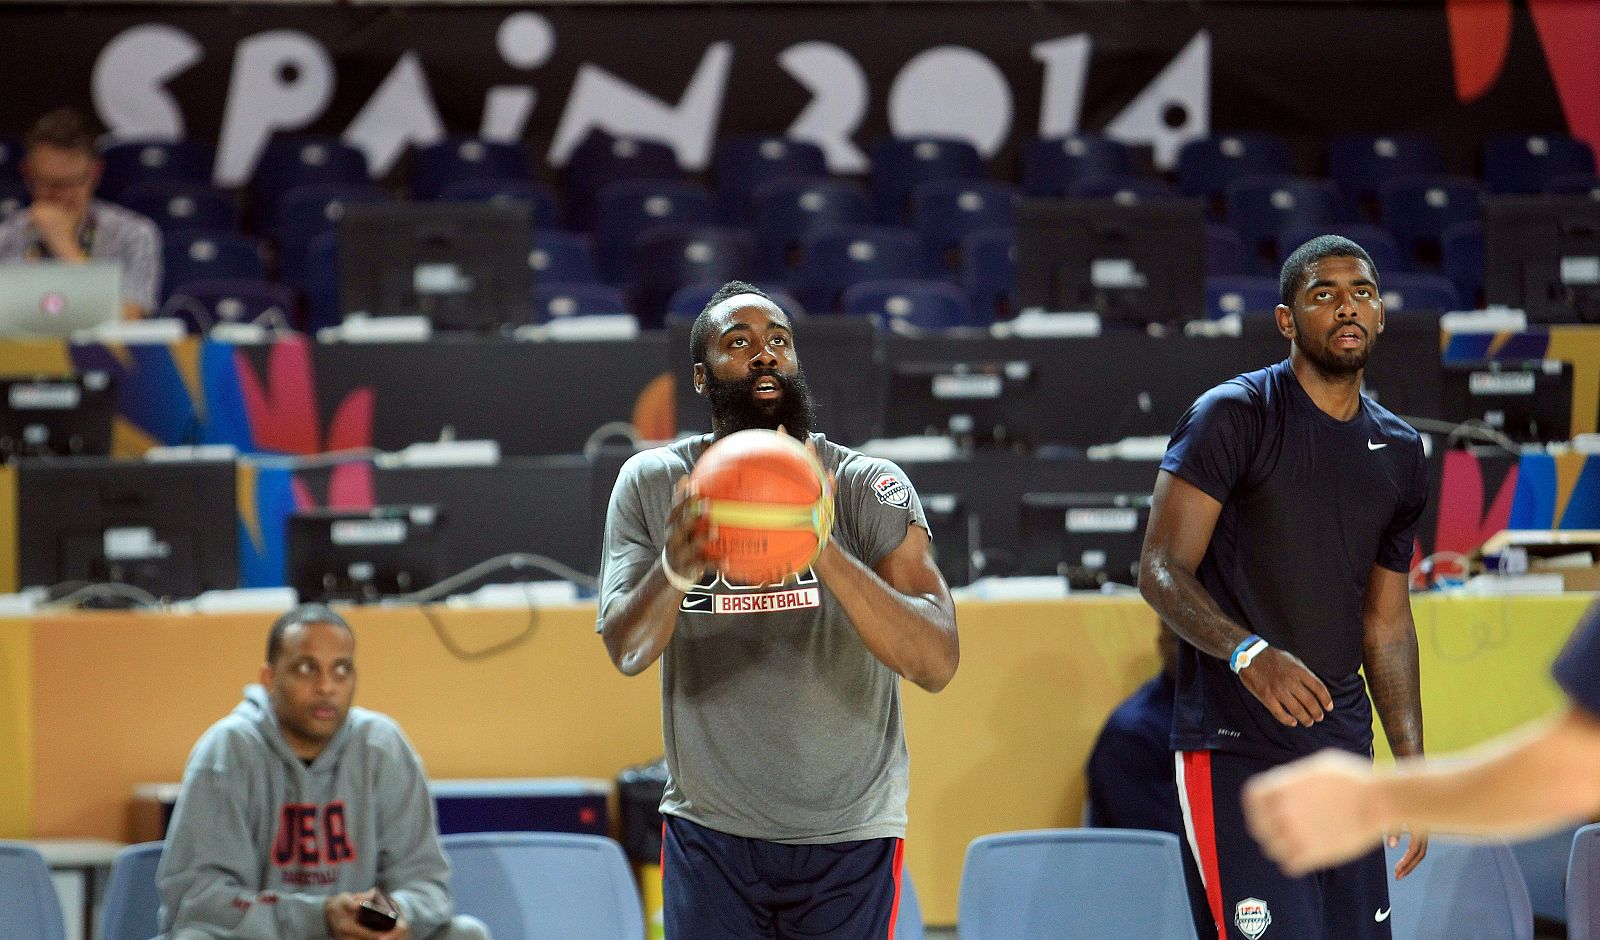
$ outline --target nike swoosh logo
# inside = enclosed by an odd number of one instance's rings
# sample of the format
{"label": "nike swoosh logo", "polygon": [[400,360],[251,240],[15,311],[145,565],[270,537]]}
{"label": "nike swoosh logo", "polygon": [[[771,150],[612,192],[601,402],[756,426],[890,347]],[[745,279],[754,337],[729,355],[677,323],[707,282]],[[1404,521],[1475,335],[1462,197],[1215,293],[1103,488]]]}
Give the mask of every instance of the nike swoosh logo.
{"label": "nike swoosh logo", "polygon": [[1375,922],[1385,922],[1389,917],[1392,909],[1380,909],[1375,912],[1374,918]]}
{"label": "nike swoosh logo", "polygon": [[1369,450],[1374,451],[1388,446],[1388,442],[1378,443],[1374,443],[1369,439],[1367,442],[1367,446]]}

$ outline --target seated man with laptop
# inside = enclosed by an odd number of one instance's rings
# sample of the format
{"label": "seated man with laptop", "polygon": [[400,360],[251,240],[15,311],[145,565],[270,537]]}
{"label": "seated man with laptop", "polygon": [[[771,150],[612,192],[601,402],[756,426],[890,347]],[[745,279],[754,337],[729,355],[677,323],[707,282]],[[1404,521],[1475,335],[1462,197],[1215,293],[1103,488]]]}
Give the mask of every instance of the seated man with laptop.
{"label": "seated man with laptop", "polygon": [[[72,293],[83,289],[75,272],[67,267],[106,262],[120,267],[121,316],[130,320],[146,316],[155,310],[161,270],[160,237],[154,222],[125,208],[92,198],[103,166],[95,150],[95,133],[87,117],[73,109],[61,108],[43,115],[26,135],[22,172],[33,201],[0,224],[0,263],[52,261],[62,282],[61,296],[70,299]],[[87,279],[102,290],[109,281],[107,274],[87,275]],[[53,302],[47,297],[40,302],[47,308]]]}

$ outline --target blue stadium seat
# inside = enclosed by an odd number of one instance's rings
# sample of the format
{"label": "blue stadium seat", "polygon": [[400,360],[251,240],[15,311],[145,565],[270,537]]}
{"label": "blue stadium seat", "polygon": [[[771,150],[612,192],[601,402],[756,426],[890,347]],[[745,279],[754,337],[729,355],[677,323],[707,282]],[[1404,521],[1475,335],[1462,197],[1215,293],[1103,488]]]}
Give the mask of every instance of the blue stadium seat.
{"label": "blue stadium seat", "polygon": [[164,232],[187,228],[234,230],[239,227],[239,210],[232,197],[207,183],[190,181],[151,181],[129,185],[118,197],[118,202],[127,208],[149,218]]}
{"label": "blue stadium seat", "polygon": [[623,290],[612,285],[592,282],[550,282],[535,283],[533,305],[535,322],[544,323],[569,317],[631,313],[626,294]]}
{"label": "blue stadium seat", "polygon": [[1566,898],[1566,881],[1575,837],[1580,827],[1573,824],[1544,835],[1511,843],[1509,847],[1527,886],[1534,916],[1558,923],[1565,923],[1567,919]]}
{"label": "blue stadium seat", "polygon": [[909,870],[902,867],[900,897],[894,933],[891,940],[923,940],[925,932],[920,901]]}
{"label": "blue stadium seat", "polygon": [[978,837],[967,848],[960,886],[958,919],[962,936],[992,940],[1035,940],[1042,937],[1137,937],[1143,940],[1195,940],[1195,931],[1177,836],[1164,832],[1112,829],[1057,829],[1005,833]]}
{"label": "blue stadium seat", "polygon": [[11,182],[22,182],[20,166],[24,153],[24,147],[21,139],[12,135],[0,134],[0,183]]}
{"label": "blue stadium seat", "polygon": [[1483,223],[1475,220],[1461,223],[1446,228],[1440,237],[1441,255],[1441,270],[1454,284],[1462,302],[1475,310],[1483,304]]}
{"label": "blue stadium seat", "polygon": [[276,214],[284,194],[297,187],[324,184],[372,184],[365,156],[361,151],[335,137],[318,135],[276,136],[268,142],[258,162],[250,183],[251,207],[258,231],[271,232],[277,228]]}
{"label": "blue stadium seat", "polygon": [[472,178],[457,180],[447,183],[440,192],[438,198],[444,200],[469,201],[484,201],[494,204],[523,203],[528,205],[535,230],[554,228],[560,224],[560,214],[556,192],[548,185],[534,180],[495,178]]}
{"label": "blue stadium seat", "polygon": [[634,245],[634,309],[643,327],[654,328],[663,323],[668,303],[677,290],[689,284],[720,284],[747,276],[752,269],[756,250],[753,236],[743,229],[724,226],[668,225],[650,228],[639,235]]}
{"label": "blue stadium seat", "polygon": [[1111,199],[1120,204],[1126,205],[1148,200],[1178,198],[1181,194],[1172,185],[1163,180],[1151,177],[1128,175],[1103,175],[1082,178],[1073,182],[1068,188],[1066,195],[1072,198],[1087,199]]}
{"label": "blue stadium seat", "polygon": [[1004,228],[972,232],[963,240],[961,283],[968,294],[975,324],[982,324],[1009,318],[1015,312],[1016,258],[1014,229]]}
{"label": "blue stadium seat", "polygon": [[856,184],[840,180],[793,178],[771,181],[758,187],[752,198],[755,205],[755,221],[753,227],[758,239],[757,273],[760,278],[787,279],[799,261],[800,247],[807,237],[827,227],[845,224],[867,224],[871,218],[870,206],[864,191]]}
{"label": "blue stadium seat", "polygon": [[1204,231],[1206,260],[1205,271],[1207,275],[1245,275],[1251,271],[1247,263],[1243,244],[1238,234],[1232,227],[1222,223],[1206,222]]}
{"label": "blue stadium seat", "polygon": [[1079,134],[1063,137],[1030,139],[1024,143],[1021,155],[1021,188],[1031,196],[1066,196],[1072,185],[1088,178],[1109,176],[1118,177],[1130,175],[1133,171],[1132,159],[1126,146],[1119,141],[1097,134]]}
{"label": "blue stadium seat", "polygon": [[1541,193],[1550,179],[1571,174],[1596,173],[1593,151],[1586,142],[1564,134],[1498,134],[1488,137],[1483,146],[1483,177],[1492,193]]}
{"label": "blue stadium seat", "polygon": [[53,887],[49,868],[37,849],[25,843],[0,841],[0,920],[8,935],[31,940],[66,940],[61,908]]}
{"label": "blue stadium seat", "polygon": [[164,235],[162,253],[164,297],[170,294],[173,288],[194,281],[224,278],[264,280],[265,274],[261,245],[256,239],[231,231],[194,229],[170,232]]}
{"label": "blue stadium seat", "polygon": [[1427,859],[1402,881],[1395,882],[1392,870],[1408,845],[1404,839],[1400,847],[1386,849],[1393,936],[1407,940],[1456,940],[1479,937],[1501,940],[1533,940],[1533,917],[1527,889],[1510,850],[1501,843],[1463,843],[1435,837],[1429,841]]}
{"label": "blue stadium seat", "polygon": [[1245,176],[1286,175],[1292,172],[1287,142],[1278,135],[1262,133],[1236,133],[1215,135],[1188,142],[1180,149],[1177,172],[1179,188],[1184,195],[1208,200],[1214,209],[1220,209],[1228,184]]}
{"label": "blue stadium seat", "polygon": [[1600,177],[1593,173],[1572,173],[1555,176],[1546,181],[1543,192],[1556,195],[1587,195],[1593,199],[1600,200]]}
{"label": "blue stadium seat", "polygon": [[1394,133],[1390,134],[1341,134],[1330,139],[1328,150],[1328,172],[1351,205],[1358,207],[1366,218],[1377,218],[1378,200],[1383,184],[1396,177],[1421,174],[1438,174],[1444,171],[1443,159],[1438,146],[1432,138],[1417,133]]}
{"label": "blue stadium seat", "polygon": [[1381,219],[1384,227],[1394,234],[1413,264],[1428,268],[1438,263],[1440,250],[1439,239],[1447,228],[1462,222],[1481,221],[1481,206],[1484,190],[1482,184],[1471,178],[1442,175],[1404,176],[1390,180],[1381,189]]}
{"label": "blue stadium seat", "polygon": [[453,891],[458,912],[482,919],[496,940],[539,940],[556,936],[569,940],[637,940],[645,934],[641,897],[620,845],[602,836],[541,832],[457,833],[440,837],[451,865]]}
{"label": "blue stadium seat", "polygon": [[939,180],[922,184],[913,192],[913,224],[927,252],[929,275],[935,277],[953,278],[961,266],[961,248],[963,239],[972,232],[985,229],[1012,227],[1015,221],[1015,203],[1018,197],[1016,188],[1008,184],[984,180]]}
{"label": "blue stadium seat", "polygon": [[464,136],[452,136],[436,143],[419,147],[412,152],[411,190],[415,198],[429,200],[438,198],[448,184],[470,179],[525,180],[530,178],[526,157],[518,145]]}
{"label": "blue stadium seat", "polygon": [[1233,180],[1226,189],[1228,222],[1239,234],[1248,261],[1259,274],[1275,273],[1278,235],[1288,230],[1332,224],[1342,216],[1339,193],[1330,180],[1316,178],[1288,176],[1249,176]]}
{"label": "blue stadium seat", "polygon": [[1277,278],[1260,275],[1208,275],[1205,279],[1206,317],[1213,320],[1232,315],[1243,316],[1252,314],[1271,313],[1281,301],[1280,283]]}
{"label": "blue stadium seat", "polygon": [[297,305],[295,290],[287,285],[260,280],[221,278],[180,283],[171,290],[161,308],[161,316],[183,319],[191,333],[206,333],[217,323],[254,323],[286,330],[296,328]]}
{"label": "blue stadium seat", "polygon": [[148,940],[160,933],[159,912],[161,901],[156,880],[156,874],[164,844],[161,840],[126,846],[119,850],[111,866],[102,907],[99,940]]}
{"label": "blue stadium seat", "polygon": [[211,147],[197,141],[125,140],[110,145],[102,152],[103,170],[97,191],[101,198],[118,201],[124,190],[137,183],[162,181],[210,182],[214,156]]}
{"label": "blue stadium seat", "polygon": [[908,335],[974,325],[970,302],[963,291],[948,281],[927,279],[887,279],[860,282],[846,289],[841,297],[841,306],[844,314],[870,317],[880,328]]}
{"label": "blue stadium seat", "polygon": [[606,185],[597,196],[597,212],[594,239],[597,263],[602,280],[615,284],[624,284],[632,280],[634,241],[647,229],[661,225],[711,225],[717,220],[712,195],[703,187],[692,182],[657,180],[626,180]]}
{"label": "blue stadium seat", "polygon": [[1379,226],[1360,223],[1332,223],[1323,225],[1294,228],[1280,233],[1277,239],[1277,257],[1279,265],[1298,247],[1313,238],[1325,234],[1339,235],[1350,239],[1366,250],[1371,257],[1381,279],[1386,279],[1391,274],[1410,270],[1410,259],[1401,251],[1397,239],[1387,230]]}
{"label": "blue stadium seat", "polygon": [[843,290],[863,281],[891,278],[916,278],[922,273],[924,261],[920,239],[909,229],[883,226],[847,225],[825,229],[808,237],[801,246],[802,257],[791,281],[791,291],[812,314],[836,312]]}
{"label": "blue stadium seat", "polygon": [[627,180],[679,180],[684,176],[672,147],[661,141],[639,138],[617,138],[595,130],[573,150],[563,171],[564,193],[567,199],[568,227],[589,233],[594,228],[597,196],[604,185]]}
{"label": "blue stadium seat", "polygon": [[1568,940],[1600,940],[1600,824],[1589,824],[1579,828],[1573,837],[1565,881]]}
{"label": "blue stadium seat", "polygon": [[296,186],[282,193],[274,216],[278,222],[272,233],[278,248],[279,279],[302,289],[310,284],[309,264],[311,246],[323,233],[334,233],[347,207],[353,204],[388,201],[389,195],[373,183],[327,183]]}
{"label": "blue stadium seat", "polygon": [[802,177],[826,177],[828,173],[824,152],[815,143],[790,139],[775,135],[738,135],[720,139],[715,146],[712,167],[722,220],[735,224],[746,224],[754,215],[753,195],[760,185],[775,179]]}
{"label": "blue stadium seat", "polygon": [[8,216],[28,205],[31,201],[31,197],[25,185],[21,181],[0,178],[0,220],[4,220]]}
{"label": "blue stadium seat", "polygon": [[529,261],[537,280],[546,280],[558,282],[598,282],[598,276],[588,240],[585,236],[559,229],[541,229],[534,232],[534,247]]}
{"label": "blue stadium seat", "polygon": [[902,225],[910,220],[912,194],[920,184],[936,180],[981,179],[986,167],[976,148],[967,141],[929,137],[892,137],[881,140],[872,148],[869,178],[877,220],[885,225]]}
{"label": "blue stadium seat", "polygon": [[339,292],[337,231],[327,230],[316,236],[307,248],[306,279],[302,287],[305,296],[306,316],[306,332],[314,335],[319,329],[337,325],[343,320]]}
{"label": "blue stadium seat", "polygon": [[1455,286],[1449,278],[1437,274],[1406,272],[1382,274],[1380,269],[1379,281],[1387,315],[1404,314],[1414,311],[1432,311],[1441,313],[1462,309],[1463,305]]}

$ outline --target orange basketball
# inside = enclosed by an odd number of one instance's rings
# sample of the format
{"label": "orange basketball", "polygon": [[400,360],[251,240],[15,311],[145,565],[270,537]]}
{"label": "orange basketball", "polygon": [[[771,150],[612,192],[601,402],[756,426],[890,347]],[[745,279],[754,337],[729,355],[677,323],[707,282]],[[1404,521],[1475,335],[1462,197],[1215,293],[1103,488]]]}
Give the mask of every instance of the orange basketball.
{"label": "orange basketball", "polygon": [[817,458],[794,438],[774,431],[753,429],[733,433],[711,445],[699,459],[690,476],[691,487],[705,501],[705,513],[717,534],[715,545],[718,567],[731,582],[743,584],[776,583],[807,568],[817,557],[831,532],[834,511],[832,494],[827,475]]}

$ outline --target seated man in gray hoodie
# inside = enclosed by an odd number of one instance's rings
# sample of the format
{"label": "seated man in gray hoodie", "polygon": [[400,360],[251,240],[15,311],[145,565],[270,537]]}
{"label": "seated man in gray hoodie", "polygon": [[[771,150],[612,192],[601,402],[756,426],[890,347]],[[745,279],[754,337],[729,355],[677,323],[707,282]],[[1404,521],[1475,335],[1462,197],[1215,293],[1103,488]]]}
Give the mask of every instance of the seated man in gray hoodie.
{"label": "seated man in gray hoodie", "polygon": [[[439,843],[434,807],[419,758],[393,719],[352,705],[356,682],[354,635],[345,619],[321,604],[303,604],[278,619],[271,628],[259,685],[248,686],[244,701],[203,735],[190,756],[156,879],[162,896],[162,936],[177,940],[224,937],[249,940],[486,940],[488,933],[479,920],[453,914],[448,865]],[[358,920],[363,901],[398,913],[392,927],[364,927]]]}

